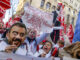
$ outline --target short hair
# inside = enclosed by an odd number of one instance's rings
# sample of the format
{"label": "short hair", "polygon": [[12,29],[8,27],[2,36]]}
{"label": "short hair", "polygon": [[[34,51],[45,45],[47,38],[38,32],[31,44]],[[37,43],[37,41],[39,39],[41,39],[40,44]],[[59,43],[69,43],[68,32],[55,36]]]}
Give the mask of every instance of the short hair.
{"label": "short hair", "polygon": [[44,46],[47,42],[51,44],[51,48],[53,46],[52,42],[47,40],[46,42],[45,40]]}
{"label": "short hair", "polygon": [[9,33],[13,27],[16,26],[24,28],[26,31],[27,34],[27,30],[25,24],[18,22],[16,23],[14,23],[9,29]]}
{"label": "short hair", "polygon": [[61,44],[64,45],[64,41],[63,40],[60,40],[57,42]]}

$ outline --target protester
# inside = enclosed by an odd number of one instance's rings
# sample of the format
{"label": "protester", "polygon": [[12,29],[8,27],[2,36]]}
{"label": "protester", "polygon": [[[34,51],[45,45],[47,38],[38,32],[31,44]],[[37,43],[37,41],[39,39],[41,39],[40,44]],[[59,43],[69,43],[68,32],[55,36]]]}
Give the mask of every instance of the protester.
{"label": "protester", "polygon": [[[4,40],[0,42],[0,51],[6,52],[9,53],[13,52],[13,53],[17,52],[15,51],[18,50],[18,49],[24,41],[26,36],[26,28],[24,24],[20,23],[16,23],[12,25],[9,30],[7,34],[6,35],[7,38]],[[20,53],[21,53],[21,52],[20,51]]]}
{"label": "protester", "polygon": [[36,30],[32,28],[29,32],[27,37],[25,41],[27,45],[27,49],[28,53],[26,54],[33,55],[36,51],[37,49],[37,45],[39,45],[39,43],[43,41],[49,34],[50,33],[43,33],[42,35],[38,36],[37,35],[37,31]]}
{"label": "protester", "polygon": [[63,34],[64,42],[64,47],[71,45],[71,43],[67,35],[67,34],[64,33],[64,31],[61,33]]}
{"label": "protester", "polygon": [[3,22],[0,22],[0,37],[1,39],[2,35],[5,31],[4,27],[3,29],[4,25]]}
{"label": "protester", "polygon": [[[56,11],[52,11],[53,15],[53,25],[57,27],[59,27],[61,25],[60,21],[57,20],[57,18],[59,14],[61,7],[62,4],[60,2],[57,6],[57,7]],[[53,30],[53,31],[50,35],[53,42],[56,44],[59,39],[59,37],[60,33],[59,35],[60,31],[58,30]]]}
{"label": "protester", "polygon": [[65,47],[64,46],[64,41],[63,40],[59,40],[55,46],[54,44],[54,47],[61,48]]}
{"label": "protester", "polygon": [[46,58],[51,57],[51,53],[52,47],[53,46],[51,42],[50,41],[46,41],[43,46],[41,50],[40,48],[39,52],[37,52],[33,55],[36,57],[45,57]]}
{"label": "protester", "polygon": [[40,50],[44,44],[46,41],[47,40],[42,40],[44,41],[40,42],[39,46]]}
{"label": "protester", "polygon": [[53,15],[53,22],[54,26],[57,20],[58,15],[59,15],[62,4],[63,3],[58,3],[56,10],[52,11]]}

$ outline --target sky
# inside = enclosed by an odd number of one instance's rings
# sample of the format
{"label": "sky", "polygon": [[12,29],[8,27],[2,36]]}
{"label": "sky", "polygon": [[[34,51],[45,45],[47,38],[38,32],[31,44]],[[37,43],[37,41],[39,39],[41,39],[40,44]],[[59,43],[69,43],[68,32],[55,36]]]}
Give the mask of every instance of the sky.
{"label": "sky", "polygon": [[9,1],[11,2],[11,8],[7,10],[6,11],[4,19],[3,18],[4,23],[6,23],[12,15],[16,13],[17,6],[19,2],[19,0],[13,0]]}

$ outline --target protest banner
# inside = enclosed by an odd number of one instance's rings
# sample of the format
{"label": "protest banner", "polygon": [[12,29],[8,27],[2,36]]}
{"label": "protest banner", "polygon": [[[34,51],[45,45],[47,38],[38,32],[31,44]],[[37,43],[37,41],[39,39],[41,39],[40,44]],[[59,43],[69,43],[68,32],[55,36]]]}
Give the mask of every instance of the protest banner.
{"label": "protest banner", "polygon": [[50,32],[50,29],[52,32],[52,25],[53,21],[52,23],[53,17],[52,13],[50,13],[44,12],[38,9],[31,6],[25,6],[24,9],[25,12],[22,18],[23,23],[27,26],[25,27],[29,27],[37,29],[40,33],[40,31],[45,32]]}
{"label": "protest banner", "polygon": [[64,56],[62,59],[58,57],[46,58],[37,57],[33,57],[28,55],[24,56],[25,55],[19,55],[11,53],[0,52],[0,60],[80,60],[78,59],[72,58]]}
{"label": "protest banner", "polygon": [[[19,55],[11,53],[0,52],[0,60],[54,60],[54,57],[53,59],[51,58],[43,58],[37,57],[27,56]],[[60,60],[60,58],[55,58],[55,60],[58,60],[56,59]]]}

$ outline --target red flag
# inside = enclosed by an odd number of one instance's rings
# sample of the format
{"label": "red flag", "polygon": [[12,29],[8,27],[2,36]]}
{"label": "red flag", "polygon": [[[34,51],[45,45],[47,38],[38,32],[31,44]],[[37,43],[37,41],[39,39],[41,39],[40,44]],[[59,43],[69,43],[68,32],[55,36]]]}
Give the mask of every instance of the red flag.
{"label": "red flag", "polygon": [[5,30],[2,28],[4,28],[4,24],[3,20],[0,20],[0,34],[4,33]]}
{"label": "red flag", "polygon": [[16,16],[13,20],[11,17],[7,23],[6,24],[7,29],[8,28],[15,23],[20,21],[21,17],[20,16]]}
{"label": "red flag", "polygon": [[10,8],[10,0],[0,0],[0,6],[5,10]]}
{"label": "red flag", "polygon": [[0,0],[0,19],[3,19],[5,14],[6,9],[9,9],[10,7],[10,0]]}
{"label": "red flag", "polygon": [[69,37],[71,44],[72,42],[74,33],[73,28],[71,23],[69,26],[69,28],[67,33],[68,39]]}
{"label": "red flag", "polygon": [[5,12],[3,8],[0,7],[0,21],[4,16]]}
{"label": "red flag", "polygon": [[62,3],[58,3],[58,6],[62,6]]}
{"label": "red flag", "polygon": [[60,30],[60,40],[64,40],[63,35],[62,31],[63,33],[63,30],[65,34],[66,32],[65,27],[66,29],[64,22],[64,18],[65,20],[64,15],[64,5],[61,3],[57,4],[61,6],[60,11],[60,12],[57,19],[60,21],[62,27],[64,27],[64,29],[62,30]]}
{"label": "red flag", "polygon": [[64,25],[64,32],[66,35],[66,29],[67,25],[65,23]]}
{"label": "red flag", "polygon": [[3,19],[5,15],[6,10],[10,8],[10,0],[0,0],[0,20],[4,20]]}
{"label": "red flag", "polygon": [[[64,28],[64,16],[60,16],[61,18],[59,21],[61,22],[61,26]],[[63,35],[62,31],[63,33],[64,29],[62,29],[60,31],[60,40],[63,40],[64,41]],[[61,13],[61,15],[62,15],[62,14]]]}

